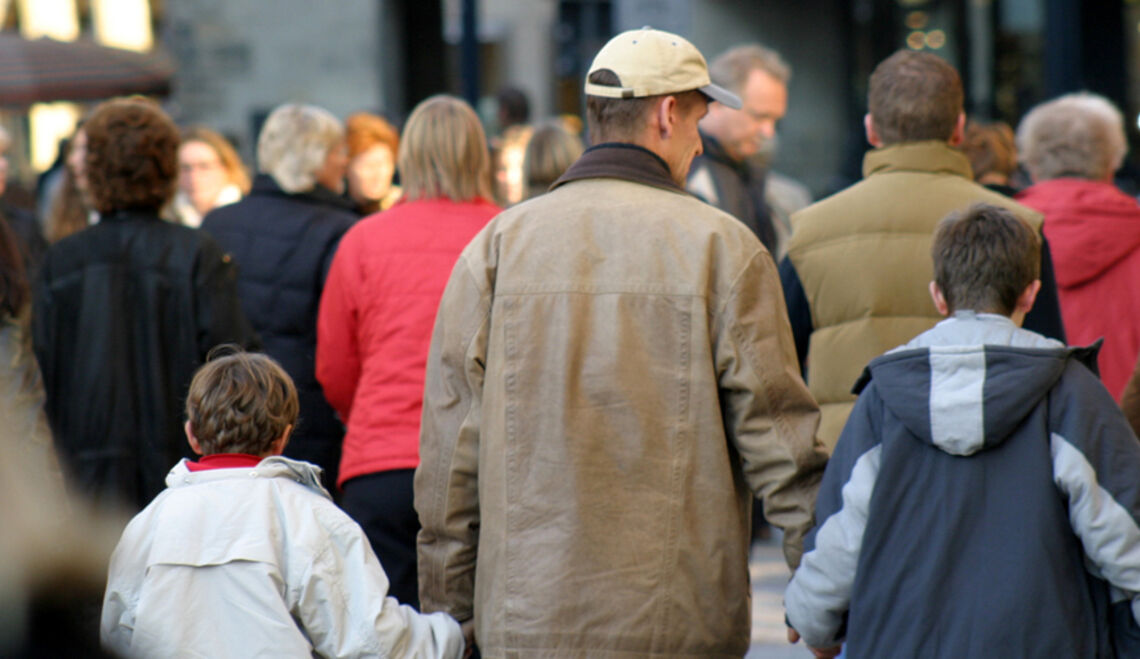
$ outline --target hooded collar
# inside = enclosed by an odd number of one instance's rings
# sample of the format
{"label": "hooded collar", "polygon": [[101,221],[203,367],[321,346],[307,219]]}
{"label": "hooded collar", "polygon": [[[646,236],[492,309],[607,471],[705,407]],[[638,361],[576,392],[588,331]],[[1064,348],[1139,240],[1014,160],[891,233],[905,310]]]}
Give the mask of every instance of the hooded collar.
{"label": "hooded collar", "polygon": [[552,190],[568,182],[593,178],[613,178],[647,185],[685,194],[689,194],[673,180],[667,163],[658,155],[638,145],[627,143],[610,142],[596,145],[589,148],[582,155],[550,188]]}
{"label": "hooded collar", "polygon": [[1090,354],[1095,361],[1095,350],[1067,348],[1061,343],[1019,328],[1004,316],[963,311],[945,320],[902,347],[872,361],[856,386],[860,389],[872,380],[884,405],[919,440],[952,455],[967,456],[1002,444],[1050,391],[1063,373],[1070,358],[1087,364]]}
{"label": "hooded collar", "polygon": [[331,496],[320,483],[321,468],[310,463],[279,456],[271,456],[263,459],[251,469],[215,469],[200,471],[192,471],[187,465],[189,460],[184,458],[167,473],[166,483],[169,488],[182,487],[210,481],[244,479],[288,478],[331,500]]}
{"label": "hooded collar", "polygon": [[319,184],[314,185],[313,189],[305,192],[295,193],[286,193],[270,175],[262,173],[256,176],[251,187],[250,196],[273,196],[306,201],[319,205],[333,207],[355,213],[355,206],[351,200],[336,194]]}
{"label": "hooded collar", "polygon": [[931,140],[925,141],[900,143],[877,148],[864,154],[863,173],[865,179],[875,174],[906,171],[913,172],[950,174],[973,180],[973,175],[968,159],[958,150],[943,141]]}
{"label": "hooded collar", "polygon": [[1111,268],[1140,250],[1140,202],[1124,193],[1111,183],[1077,178],[1060,178],[1037,183],[1016,195],[1018,201],[1045,214],[1044,230],[1054,259],[1057,284],[1066,288],[1078,286],[1095,279]]}

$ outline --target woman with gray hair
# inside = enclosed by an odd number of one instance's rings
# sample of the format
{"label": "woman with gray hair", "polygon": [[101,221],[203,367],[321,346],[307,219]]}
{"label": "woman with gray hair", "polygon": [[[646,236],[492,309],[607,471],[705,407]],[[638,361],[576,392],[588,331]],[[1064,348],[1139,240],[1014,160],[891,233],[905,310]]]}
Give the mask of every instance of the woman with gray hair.
{"label": "woman with gray hair", "polygon": [[236,203],[214,209],[204,219],[201,228],[214,236],[238,263],[238,289],[243,309],[263,341],[265,352],[282,364],[297,385],[301,420],[284,455],[308,461],[323,467],[323,484],[332,492],[335,485],[344,428],[324,397],[314,373],[317,310],[325,279],[340,239],[356,219],[351,202],[341,196],[348,159],[344,125],[326,110],[310,105],[288,104],[276,108],[267,118],[258,138],[257,157],[259,170],[248,196]]}
{"label": "woman with gray hair", "polygon": [[1063,320],[1068,338],[1072,344],[1087,344],[1104,337],[1104,344],[1099,355],[1100,374],[1107,389],[1118,401],[1140,352],[1140,263],[1140,203],[1114,186],[1113,177],[1128,150],[1120,111],[1104,97],[1086,93],[1069,94],[1035,107],[1021,122],[1016,137],[1021,158],[1034,184],[1017,196],[1018,201],[1045,214],[1044,233],[1051,247]]}

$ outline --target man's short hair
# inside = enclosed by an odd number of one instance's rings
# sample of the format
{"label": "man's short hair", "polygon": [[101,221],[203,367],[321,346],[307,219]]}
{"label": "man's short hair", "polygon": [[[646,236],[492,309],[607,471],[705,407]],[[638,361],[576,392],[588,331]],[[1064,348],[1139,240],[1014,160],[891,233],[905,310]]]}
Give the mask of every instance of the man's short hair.
{"label": "man's short hair", "polygon": [[267,118],[259,134],[257,148],[258,170],[272,177],[283,191],[293,194],[313,191],[317,183],[317,175],[324,165],[329,152],[345,139],[345,129],[340,120],[326,110],[312,105],[286,104],[274,109]]}
{"label": "man's short hair", "polygon": [[988,204],[977,204],[965,210],[952,213],[941,220],[935,230],[931,251],[934,268],[934,278],[951,310],[969,310],[1011,315],[1022,293],[1039,275],[1041,246],[1037,234],[1028,224],[1006,209]]}
{"label": "man's short hair", "polygon": [[[649,113],[665,96],[672,95],[676,97],[683,114],[691,111],[693,106],[706,97],[696,89],[684,92],[631,98],[613,98],[591,95],[587,95],[586,112],[590,142],[595,145],[604,142],[630,142],[639,134],[646,124]],[[613,71],[606,69],[601,69],[591,73],[588,77],[589,82],[598,85],[614,87],[621,87],[621,81]]]}
{"label": "man's short hair", "polygon": [[178,175],[178,150],[181,138],[178,128],[156,103],[146,99],[133,97],[107,101],[97,106],[82,127],[87,139],[85,167],[89,193],[94,209],[103,214],[124,210],[156,211],[166,204],[174,194]]}
{"label": "man's short hair", "polygon": [[200,368],[193,377],[186,402],[186,412],[191,430],[204,454],[229,453],[244,453],[260,456],[270,451],[274,442],[281,438],[289,426],[295,425],[299,411],[298,397],[293,381],[278,363],[264,354],[250,353],[227,347]]}
{"label": "man's short hair", "polygon": [[786,85],[791,77],[791,68],[777,52],[759,44],[748,44],[735,47],[723,53],[711,62],[709,68],[710,77],[713,82],[734,92],[740,94],[753,70],[761,70]]}
{"label": "man's short hair", "polygon": [[963,88],[958,72],[942,58],[930,53],[907,50],[900,50],[880,63],[871,75],[868,96],[868,105],[874,128],[884,144],[930,140],[948,141],[953,134],[959,116],[963,111]]}
{"label": "man's short hair", "polygon": [[1022,159],[1034,180],[1047,180],[1063,177],[1074,177],[1105,181],[1120,167],[1127,150],[1127,140],[1121,113],[1113,104],[1102,96],[1083,92],[1063,96],[1035,107],[1024,118],[1018,128],[1017,139]]}

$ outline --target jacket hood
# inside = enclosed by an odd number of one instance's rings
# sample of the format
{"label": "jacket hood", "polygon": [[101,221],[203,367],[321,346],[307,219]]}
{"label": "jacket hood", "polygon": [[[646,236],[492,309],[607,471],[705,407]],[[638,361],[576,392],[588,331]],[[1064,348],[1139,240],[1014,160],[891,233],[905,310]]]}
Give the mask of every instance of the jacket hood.
{"label": "jacket hood", "polygon": [[204,482],[237,478],[288,478],[332,500],[331,494],[320,483],[321,468],[313,464],[280,456],[265,457],[254,469],[231,468],[215,469],[193,472],[185,465],[189,461],[184,458],[170,470],[166,478],[167,487],[173,488]]}
{"label": "jacket hood", "polygon": [[858,384],[858,390],[872,380],[884,404],[918,439],[953,455],[966,456],[1001,444],[1037,405],[1059,379],[1070,357],[1085,361],[1087,350],[1067,348],[1059,342],[1019,328],[1004,316],[959,312],[907,344],[872,361]]}
{"label": "jacket hood", "polygon": [[1074,287],[1096,278],[1140,247],[1140,203],[1109,183],[1073,178],[1061,178],[1035,184],[1016,196],[1020,202],[1044,213],[1046,219],[1044,229],[1056,267],[1056,282],[1063,287]]}

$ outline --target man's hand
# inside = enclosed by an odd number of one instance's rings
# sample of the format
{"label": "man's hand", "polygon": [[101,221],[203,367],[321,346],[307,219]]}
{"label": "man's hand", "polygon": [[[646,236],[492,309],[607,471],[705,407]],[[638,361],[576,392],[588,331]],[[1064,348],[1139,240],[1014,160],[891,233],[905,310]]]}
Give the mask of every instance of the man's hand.
{"label": "man's hand", "polygon": [[464,659],[469,659],[473,654],[475,647],[475,630],[474,619],[471,618],[460,623],[461,631],[463,635],[465,643],[465,648]]}
{"label": "man's hand", "polygon": [[[817,659],[832,659],[838,655],[842,649],[842,645],[838,645],[830,648],[816,648],[807,646]],[[794,644],[801,640],[797,631],[791,627],[787,627],[787,636],[789,643]]]}

